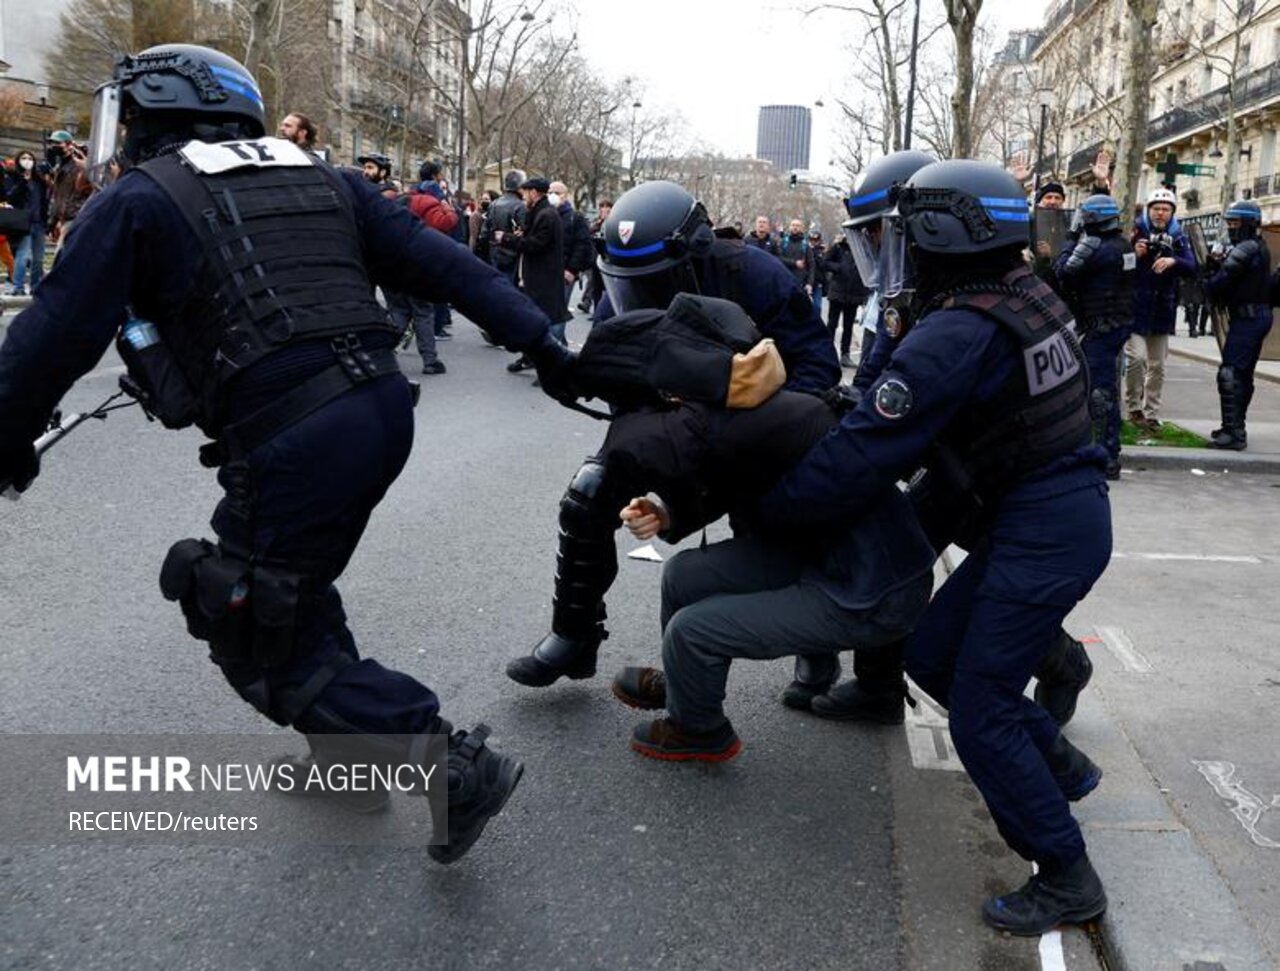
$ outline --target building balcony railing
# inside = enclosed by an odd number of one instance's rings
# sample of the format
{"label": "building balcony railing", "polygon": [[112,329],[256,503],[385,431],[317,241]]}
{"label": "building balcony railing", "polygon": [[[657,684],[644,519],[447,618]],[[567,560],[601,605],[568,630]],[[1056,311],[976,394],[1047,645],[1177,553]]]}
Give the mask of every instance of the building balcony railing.
{"label": "building balcony railing", "polygon": [[1254,180],[1253,187],[1253,197],[1256,198],[1278,194],[1280,194],[1280,173],[1259,177]]}
{"label": "building balcony railing", "polygon": [[[1159,143],[1210,124],[1222,124],[1227,116],[1229,100],[1227,86],[1223,86],[1193,100],[1184,106],[1172,109],[1152,120],[1148,127],[1147,145]],[[1280,63],[1274,63],[1242,76],[1236,81],[1235,108],[1237,112],[1270,98],[1280,96]]]}
{"label": "building balcony railing", "polygon": [[1103,142],[1101,140],[1073,153],[1069,158],[1066,175],[1067,178],[1073,178],[1086,173],[1090,170],[1103,146]]}

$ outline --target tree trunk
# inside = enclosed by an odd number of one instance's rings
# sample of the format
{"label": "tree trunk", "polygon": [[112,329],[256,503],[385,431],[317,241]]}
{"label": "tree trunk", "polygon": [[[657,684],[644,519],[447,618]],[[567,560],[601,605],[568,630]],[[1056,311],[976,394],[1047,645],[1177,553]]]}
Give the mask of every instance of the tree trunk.
{"label": "tree trunk", "polygon": [[956,49],[956,84],[951,99],[953,122],[952,157],[968,158],[973,156],[972,106],[974,73],[973,50],[974,20],[968,17],[966,12],[953,27]]}
{"label": "tree trunk", "polygon": [[1134,206],[1146,148],[1149,108],[1149,93],[1153,64],[1153,30],[1158,16],[1158,0],[1126,0],[1128,15],[1128,51],[1122,85],[1126,94],[1124,106],[1124,129],[1128,137],[1121,138],[1121,149],[1118,153],[1113,181],[1113,188],[1123,220],[1129,220]]}
{"label": "tree trunk", "polygon": [[1236,66],[1239,62],[1242,29],[1238,26],[1234,37],[1230,71],[1227,80],[1227,91],[1228,101],[1226,115],[1224,174],[1220,200],[1223,213],[1234,200],[1242,195],[1239,188],[1231,189],[1237,180],[1239,165],[1239,154],[1237,148],[1239,129],[1236,113]]}

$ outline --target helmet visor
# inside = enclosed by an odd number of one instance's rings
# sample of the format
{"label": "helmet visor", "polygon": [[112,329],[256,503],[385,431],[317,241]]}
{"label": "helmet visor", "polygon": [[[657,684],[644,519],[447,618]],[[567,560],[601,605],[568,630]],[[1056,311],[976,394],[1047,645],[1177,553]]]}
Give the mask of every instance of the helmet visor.
{"label": "helmet visor", "polygon": [[111,162],[119,147],[121,103],[121,87],[119,82],[109,82],[96,89],[92,110],[91,130],[86,165],[86,174],[90,181],[100,189],[112,181]]}
{"label": "helmet visor", "polygon": [[873,223],[854,226],[847,223],[842,226],[858,272],[864,286],[873,290],[879,286],[879,245],[872,237],[870,230],[881,225],[878,221]]}
{"label": "helmet visor", "polygon": [[914,287],[913,270],[907,252],[907,235],[904,224],[900,218],[886,218],[880,246],[879,292],[886,297],[892,297]]}
{"label": "helmet visor", "polygon": [[692,268],[686,261],[678,262],[649,273],[625,276],[611,275],[609,266],[602,258],[598,263],[605,289],[615,313],[622,313],[642,309],[666,309],[678,293],[698,291]]}

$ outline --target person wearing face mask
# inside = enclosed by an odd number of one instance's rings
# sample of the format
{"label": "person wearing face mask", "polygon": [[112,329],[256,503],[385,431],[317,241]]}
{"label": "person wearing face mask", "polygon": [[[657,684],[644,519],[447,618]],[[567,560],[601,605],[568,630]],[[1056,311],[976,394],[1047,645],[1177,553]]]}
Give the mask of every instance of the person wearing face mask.
{"label": "person wearing face mask", "polygon": [[569,197],[569,192],[564,182],[556,181],[550,184],[548,203],[557,213],[561,221],[563,241],[565,303],[568,308],[571,293],[580,276],[593,266],[595,257],[591,229],[584,216],[575,209]]}
{"label": "person wearing face mask", "polygon": [[14,249],[15,270],[12,275],[13,293],[20,294],[25,293],[29,274],[31,290],[40,283],[43,276],[45,237],[45,213],[48,201],[48,186],[43,176],[37,172],[35,155],[25,150],[15,155],[13,171],[6,174],[3,189],[4,200],[15,209],[25,211],[28,215],[29,232],[14,239],[16,245]]}
{"label": "person wearing face mask", "polygon": [[49,208],[49,238],[57,242],[57,251],[61,250],[66,235],[93,190],[93,186],[87,177],[84,152],[77,146],[69,132],[61,130],[51,133],[46,157],[53,168],[52,177],[51,202]]}

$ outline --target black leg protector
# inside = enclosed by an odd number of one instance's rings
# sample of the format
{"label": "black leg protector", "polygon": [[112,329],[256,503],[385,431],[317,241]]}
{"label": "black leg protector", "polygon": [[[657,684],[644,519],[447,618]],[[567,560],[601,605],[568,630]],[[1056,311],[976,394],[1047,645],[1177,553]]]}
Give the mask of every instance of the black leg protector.
{"label": "black leg protector", "polygon": [[1046,710],[1059,726],[1065,726],[1073,717],[1079,696],[1092,676],[1093,668],[1083,644],[1060,628],[1053,646],[1042,660],[1035,673],[1037,683],[1034,694],[1035,701]]}
{"label": "black leg protector", "polygon": [[1242,405],[1243,383],[1238,372],[1234,367],[1224,364],[1218,369],[1217,380],[1222,418],[1222,427],[1213,433],[1210,443],[1212,447],[1230,450],[1243,450],[1247,444],[1244,427]]}
{"label": "black leg protector", "polygon": [[594,676],[599,644],[606,638],[604,597],[618,573],[615,537],[621,503],[606,480],[604,464],[591,457],[579,469],[561,501],[559,541],[551,633],[545,636],[529,655],[511,661],[507,669],[509,678],[532,688],[550,685],[563,675],[577,680]]}

